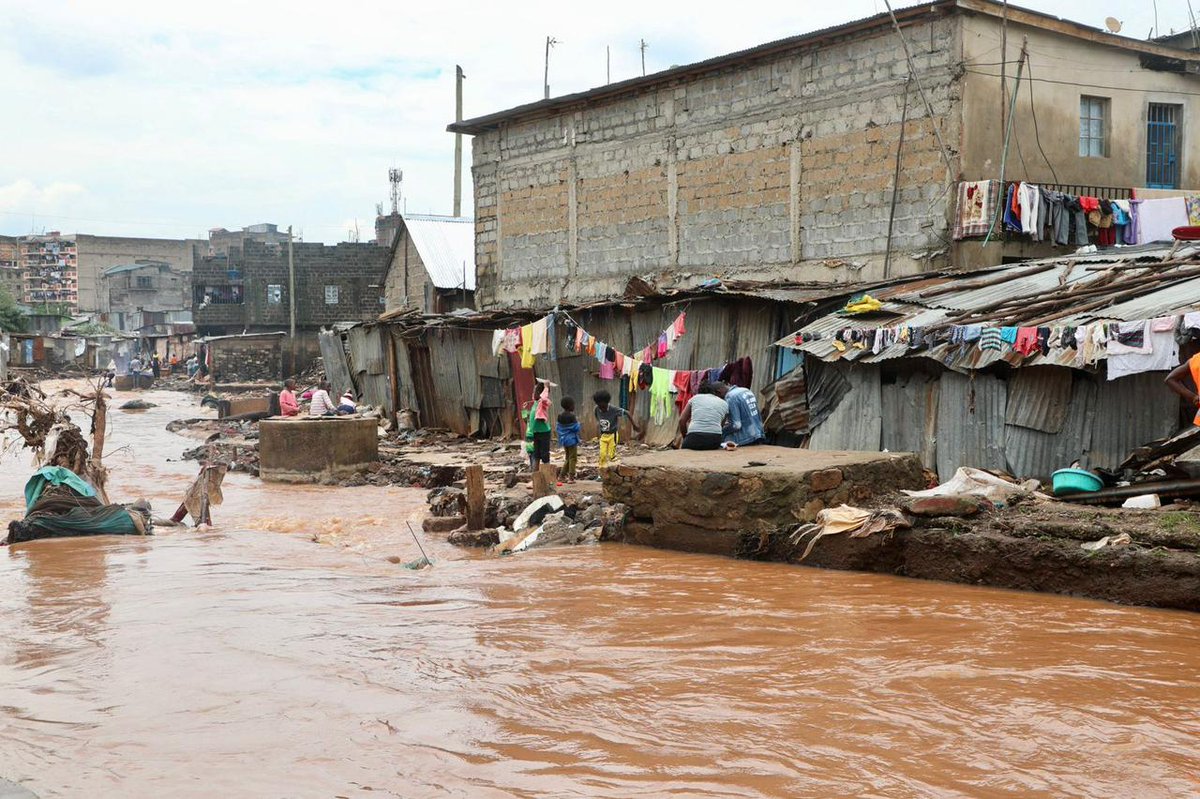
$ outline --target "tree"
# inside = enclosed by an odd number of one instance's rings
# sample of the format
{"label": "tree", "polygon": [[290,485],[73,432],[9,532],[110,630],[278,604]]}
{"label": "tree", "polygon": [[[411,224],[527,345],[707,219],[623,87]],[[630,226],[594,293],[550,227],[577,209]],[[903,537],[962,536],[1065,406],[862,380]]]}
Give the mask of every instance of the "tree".
{"label": "tree", "polygon": [[26,320],[12,295],[6,287],[0,285],[0,331],[9,332],[23,332],[26,327]]}

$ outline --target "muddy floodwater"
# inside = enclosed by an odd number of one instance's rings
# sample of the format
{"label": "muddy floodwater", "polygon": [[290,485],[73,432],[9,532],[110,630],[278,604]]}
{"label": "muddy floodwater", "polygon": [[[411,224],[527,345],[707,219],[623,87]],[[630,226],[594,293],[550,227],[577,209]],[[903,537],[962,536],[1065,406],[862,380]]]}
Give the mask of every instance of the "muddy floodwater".
{"label": "muddy floodwater", "polygon": [[[151,538],[100,538],[36,542],[0,549],[0,776],[51,797],[1200,797],[1200,619],[1196,615],[1037,595],[665,552],[617,544],[529,552],[500,561],[424,537],[435,567],[414,573],[385,560],[419,556],[403,522],[422,518],[424,492],[414,489],[281,487],[232,473],[212,531],[166,530]],[[112,415],[113,498],[149,497],[158,514],[170,514],[197,465],[174,460],[196,441],[163,431],[169,419],[202,414],[185,395],[150,391],[155,410]],[[20,514],[29,456],[9,452],[0,469],[0,506],[7,518]]]}

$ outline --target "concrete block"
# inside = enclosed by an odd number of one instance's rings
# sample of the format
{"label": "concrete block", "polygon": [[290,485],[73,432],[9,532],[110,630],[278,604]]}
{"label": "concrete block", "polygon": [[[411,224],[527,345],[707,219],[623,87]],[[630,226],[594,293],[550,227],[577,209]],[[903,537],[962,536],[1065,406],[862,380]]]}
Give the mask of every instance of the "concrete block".
{"label": "concrete block", "polygon": [[378,460],[378,443],[377,420],[349,416],[345,418],[297,419],[270,419],[262,421],[259,426],[260,475],[263,480],[277,482],[317,482],[323,479],[336,478],[364,470]]}

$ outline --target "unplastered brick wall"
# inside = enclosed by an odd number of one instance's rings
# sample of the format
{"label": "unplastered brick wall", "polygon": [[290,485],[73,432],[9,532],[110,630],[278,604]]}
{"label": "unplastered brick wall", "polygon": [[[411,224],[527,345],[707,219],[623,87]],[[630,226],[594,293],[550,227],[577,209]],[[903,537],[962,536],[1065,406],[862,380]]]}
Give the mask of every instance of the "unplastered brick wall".
{"label": "unplastered brick wall", "polygon": [[269,380],[277,381],[282,379],[282,336],[253,336],[244,338],[221,339],[210,342],[214,365],[214,377],[217,382],[239,382]]}
{"label": "unplastered brick wall", "polygon": [[[590,301],[619,295],[630,276],[650,275],[671,282],[710,277],[782,277],[829,280],[881,277],[908,67],[896,33],[885,28],[782,53],[773,58],[642,90],[546,118],[513,121],[473,138],[478,297],[481,307],[514,307]],[[943,157],[915,84],[910,87],[894,226],[892,275],[940,266],[947,246],[960,123],[960,17],[934,15],[905,27],[916,67],[948,151]]]}
{"label": "unplastered brick wall", "polygon": [[[296,294],[296,323],[298,327],[314,328],[339,322],[374,320],[383,310],[384,283],[391,251],[374,243],[342,243],[330,246],[316,243],[293,244]],[[281,330],[287,329],[290,321],[288,256],[286,246],[280,249],[255,241],[246,241],[241,249],[232,248],[228,256],[205,257],[197,260],[193,278],[198,284],[211,285],[241,284],[243,300],[240,304],[195,308],[197,325],[239,324],[252,327],[273,326]]]}

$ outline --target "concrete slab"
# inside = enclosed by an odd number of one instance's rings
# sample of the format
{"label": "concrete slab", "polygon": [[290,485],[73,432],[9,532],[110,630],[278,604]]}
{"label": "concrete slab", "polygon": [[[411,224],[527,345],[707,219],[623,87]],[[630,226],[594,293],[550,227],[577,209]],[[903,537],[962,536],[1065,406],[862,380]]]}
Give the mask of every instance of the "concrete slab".
{"label": "concrete slab", "polygon": [[628,505],[633,519],[627,528],[627,539],[637,543],[687,551],[734,555],[744,534],[765,533],[815,519],[821,509],[842,504],[864,504],[878,496],[904,489],[925,487],[922,468],[917,456],[907,453],[849,452],[819,452],[783,447],[762,446],[742,448],[731,452],[657,451],[630,457],[600,471],[606,499]]}
{"label": "concrete slab", "polygon": [[378,459],[378,425],[376,419],[351,417],[332,417],[316,419],[267,419],[259,423],[260,478],[265,481],[303,483],[343,477],[366,469]]}

